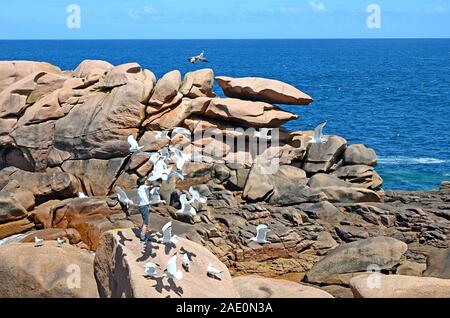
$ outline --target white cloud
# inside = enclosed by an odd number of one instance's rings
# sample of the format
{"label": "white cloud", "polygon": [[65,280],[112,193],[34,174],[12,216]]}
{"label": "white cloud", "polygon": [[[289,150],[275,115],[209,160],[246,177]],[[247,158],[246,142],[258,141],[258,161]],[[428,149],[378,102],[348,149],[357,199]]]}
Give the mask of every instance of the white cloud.
{"label": "white cloud", "polygon": [[311,1],[310,0],[309,5],[313,11],[320,12],[326,11],[326,8],[323,2],[319,2]]}
{"label": "white cloud", "polygon": [[132,8],[130,8],[128,12],[128,16],[133,19],[137,19],[142,18],[146,16],[154,15],[157,12],[155,8],[151,6],[147,5],[143,7],[138,9]]}

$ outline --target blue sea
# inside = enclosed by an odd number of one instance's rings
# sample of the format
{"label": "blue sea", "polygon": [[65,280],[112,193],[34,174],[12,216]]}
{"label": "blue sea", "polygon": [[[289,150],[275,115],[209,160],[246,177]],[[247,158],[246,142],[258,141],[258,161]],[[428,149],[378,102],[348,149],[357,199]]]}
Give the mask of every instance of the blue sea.
{"label": "blue sea", "polygon": [[[450,40],[417,40],[413,39],[393,40],[183,40],[59,41],[0,41],[0,60],[33,60],[46,61],[65,69],[73,69],[84,59],[101,59],[117,64],[134,61],[151,70],[159,77],[170,70],[178,69],[183,73],[204,67],[212,67],[216,75],[237,77],[242,76],[257,76],[278,79],[292,84],[314,97],[315,102],[309,106],[282,106],[300,116],[298,120],[288,123],[286,128],[298,130],[312,129],[318,123],[327,120],[326,133],[341,135],[351,143],[362,143],[375,149],[379,157],[379,164],[377,169],[385,181],[384,189],[420,190],[437,188],[442,180],[450,180]],[[190,65],[186,58],[203,50],[210,61],[209,64]],[[220,87],[216,87],[216,92],[221,95]]]}

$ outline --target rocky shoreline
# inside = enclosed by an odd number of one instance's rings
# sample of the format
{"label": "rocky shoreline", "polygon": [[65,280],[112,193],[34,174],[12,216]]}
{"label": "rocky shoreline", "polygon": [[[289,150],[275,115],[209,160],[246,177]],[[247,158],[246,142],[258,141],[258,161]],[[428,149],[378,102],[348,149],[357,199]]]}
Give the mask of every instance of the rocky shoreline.
{"label": "rocky shoreline", "polygon": [[[73,71],[63,71],[48,63],[6,61],[0,63],[0,277],[4,283],[0,288],[0,297],[289,297],[450,297],[450,185],[444,182],[439,190],[419,192],[383,191],[381,178],[376,171],[377,158],[374,150],[361,145],[349,145],[343,137],[331,135],[323,143],[310,143],[313,131],[289,131],[280,126],[299,117],[273,104],[308,105],[314,101],[311,97],[288,84],[270,79],[215,77],[211,68],[190,72],[182,78],[179,71],[172,71],[157,80],[154,74],[135,63],[114,66],[106,62],[86,60]],[[153,165],[150,156],[168,145],[181,149],[185,153],[202,153],[201,159],[185,162],[183,178],[161,183],[161,196],[168,203],[152,207],[149,236],[152,240],[145,246],[140,244],[135,232],[142,220],[136,206],[126,209],[118,200],[115,189],[118,185],[136,202],[136,181],[153,175]],[[166,264],[169,254],[186,251],[196,254],[192,263],[199,265],[178,282],[153,281],[141,276],[144,264],[150,261]],[[177,214],[181,197],[192,186],[208,199],[206,204],[194,204],[198,214],[192,217]],[[169,251],[155,239],[167,221],[173,221],[173,233],[180,237],[180,243]],[[269,225],[268,245],[251,241],[259,224]],[[204,268],[210,262],[224,270],[220,281],[206,276]],[[158,138],[158,131],[173,132],[176,127],[186,128],[191,136],[171,133],[169,138]],[[130,153],[127,139],[132,134],[143,150]],[[212,91],[215,80],[228,98],[220,98]],[[35,235],[47,241],[43,247],[33,247]],[[69,278],[77,286],[77,269],[81,275],[81,287],[69,288]],[[55,240],[63,236],[69,244],[59,247]]]}

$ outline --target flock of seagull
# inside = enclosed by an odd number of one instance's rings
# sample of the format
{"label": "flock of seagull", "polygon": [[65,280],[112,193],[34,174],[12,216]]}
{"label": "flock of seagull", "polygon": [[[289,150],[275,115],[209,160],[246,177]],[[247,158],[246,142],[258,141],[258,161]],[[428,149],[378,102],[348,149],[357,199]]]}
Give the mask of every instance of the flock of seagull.
{"label": "flock of seagull", "polygon": [[[199,153],[194,153],[185,154],[177,148],[171,147],[169,142],[169,145],[162,148],[156,152],[149,153],[149,159],[153,164],[153,170],[152,175],[147,179],[153,184],[160,181],[165,183],[174,177],[184,180],[185,174],[183,170],[185,163],[193,160],[194,156],[202,157]],[[158,274],[159,265],[149,262],[144,265],[144,276],[152,278],[161,277],[166,277],[179,280],[183,279],[183,272],[177,268],[177,255],[175,254],[169,259],[166,269],[162,275]],[[207,198],[203,196],[191,186],[188,190],[192,200],[188,200],[186,193],[179,196],[179,201],[181,207],[176,214],[194,216],[198,213],[192,204],[196,202],[203,204],[207,203]],[[160,243],[174,245],[178,242],[178,237],[172,234],[172,223],[171,221],[162,226],[162,237],[157,241]],[[171,137],[181,134],[189,138],[191,137],[191,132],[185,128],[179,127],[175,127],[171,132],[167,131],[155,131],[155,135],[157,139],[164,139],[171,140]],[[248,240],[261,244],[268,244],[267,235],[270,230],[267,225],[261,224],[256,227],[256,236]],[[326,143],[329,137],[323,135],[323,129],[328,122],[323,122],[315,128],[313,137],[307,143]],[[154,186],[149,192],[150,205],[166,204],[166,201],[161,199],[161,194],[160,187]],[[115,188],[118,199],[128,210],[134,203],[127,195],[123,189],[118,186]],[[127,140],[130,147],[129,149],[132,154],[142,151],[145,147],[139,145],[134,136],[130,135]],[[264,128],[259,131],[254,132],[254,137],[257,138],[271,140],[272,129]],[[207,271],[208,276],[214,278],[220,278],[221,271],[209,264]],[[182,266],[185,271],[189,271],[191,264],[188,254],[184,252],[182,262]],[[192,63],[199,61],[207,62],[203,52],[198,56],[188,59]],[[44,240],[35,236],[35,246],[39,247],[44,245]],[[66,242],[65,238],[57,237],[58,247],[62,247]],[[86,198],[86,194],[79,192],[79,198]],[[174,164],[174,167],[169,167],[170,163]]]}

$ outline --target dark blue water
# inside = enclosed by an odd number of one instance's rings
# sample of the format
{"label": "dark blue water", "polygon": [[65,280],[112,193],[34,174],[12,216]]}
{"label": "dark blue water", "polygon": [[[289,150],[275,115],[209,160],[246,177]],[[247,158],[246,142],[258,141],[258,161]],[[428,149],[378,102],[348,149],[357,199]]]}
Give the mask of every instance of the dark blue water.
{"label": "dark blue water", "polygon": [[115,64],[136,61],[159,76],[170,70],[177,69],[184,73],[207,65],[191,65],[185,60],[189,56],[205,50],[216,75],[239,76],[259,76],[273,78],[291,83],[315,98],[315,102],[307,107],[284,107],[300,115],[299,119],[288,124],[287,128],[301,130],[310,129],[323,120],[329,120],[326,133],[344,136],[351,143],[363,143],[375,149],[380,158],[378,170],[384,179],[386,189],[428,189],[438,187],[440,181],[450,178],[450,40],[217,40],[179,40],[157,41],[129,40],[117,41],[0,41],[0,60],[19,59],[47,61],[64,69],[74,69],[82,59],[103,59]]}

